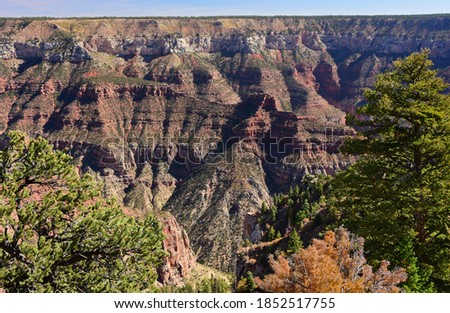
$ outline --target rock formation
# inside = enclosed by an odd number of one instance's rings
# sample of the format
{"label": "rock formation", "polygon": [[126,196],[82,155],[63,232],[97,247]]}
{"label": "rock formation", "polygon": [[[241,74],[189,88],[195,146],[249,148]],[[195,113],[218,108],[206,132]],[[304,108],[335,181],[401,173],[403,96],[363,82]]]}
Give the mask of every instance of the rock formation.
{"label": "rock formation", "polygon": [[163,227],[163,234],[165,235],[164,246],[165,251],[168,253],[163,265],[158,270],[159,277],[158,281],[164,284],[176,285],[180,283],[182,278],[186,276],[188,272],[192,269],[196,261],[195,255],[191,249],[189,239],[186,233],[182,227],[180,227],[175,218],[171,214],[165,213],[159,219]]}

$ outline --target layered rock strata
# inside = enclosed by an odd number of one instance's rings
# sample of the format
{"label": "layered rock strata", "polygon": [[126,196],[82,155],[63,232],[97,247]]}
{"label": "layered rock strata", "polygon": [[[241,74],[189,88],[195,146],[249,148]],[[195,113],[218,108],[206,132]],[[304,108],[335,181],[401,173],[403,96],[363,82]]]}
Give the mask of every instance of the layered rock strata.
{"label": "layered rock strata", "polygon": [[[52,141],[57,148],[67,150],[81,170],[89,172],[103,182],[106,195],[115,197],[138,213],[170,211],[184,229],[200,262],[231,272],[235,270],[235,252],[248,236],[245,224],[273,194],[300,183],[306,173],[332,174],[353,161],[339,152],[339,145],[355,132],[345,126],[345,114],[364,104],[362,93],[364,88],[373,86],[377,74],[387,69],[393,59],[427,48],[440,74],[446,79],[450,79],[450,16],[385,17],[273,18],[204,18],[102,19],[0,20],[0,132],[18,128],[35,136],[42,135]],[[188,270],[193,259],[186,245],[187,239],[177,228],[175,220],[167,219],[167,250],[173,251],[160,278],[166,282],[179,280]]]}

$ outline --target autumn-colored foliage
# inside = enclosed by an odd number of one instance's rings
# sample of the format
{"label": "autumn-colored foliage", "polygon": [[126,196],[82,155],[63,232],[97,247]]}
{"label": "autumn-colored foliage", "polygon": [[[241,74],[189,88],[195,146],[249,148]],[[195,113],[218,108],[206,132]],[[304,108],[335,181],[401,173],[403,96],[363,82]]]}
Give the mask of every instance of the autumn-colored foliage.
{"label": "autumn-colored foliage", "polygon": [[260,290],[267,292],[308,292],[312,293],[331,292],[344,292],[348,293],[365,292],[399,292],[400,288],[396,286],[407,279],[406,271],[400,267],[389,272],[388,268],[389,262],[384,260],[377,271],[373,273],[372,267],[367,264],[364,255],[364,239],[352,236],[345,228],[340,228],[335,231],[328,231],[322,240],[315,239],[310,246],[287,258],[281,256],[276,260],[270,255],[270,263],[274,273],[268,275],[263,279],[255,278],[255,282]]}

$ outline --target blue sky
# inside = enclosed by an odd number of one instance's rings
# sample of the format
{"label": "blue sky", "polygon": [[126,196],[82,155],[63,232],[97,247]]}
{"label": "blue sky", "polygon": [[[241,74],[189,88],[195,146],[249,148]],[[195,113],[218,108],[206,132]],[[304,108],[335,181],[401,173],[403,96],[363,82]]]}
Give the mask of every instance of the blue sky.
{"label": "blue sky", "polygon": [[415,14],[450,13],[450,0],[408,0],[379,0],[375,1],[353,0],[257,0],[224,0],[220,1],[208,0],[185,1],[173,0],[78,0],[0,0],[0,16],[5,17],[36,16],[55,16],[59,17],[78,16],[196,16],[219,15],[367,15],[390,14]]}

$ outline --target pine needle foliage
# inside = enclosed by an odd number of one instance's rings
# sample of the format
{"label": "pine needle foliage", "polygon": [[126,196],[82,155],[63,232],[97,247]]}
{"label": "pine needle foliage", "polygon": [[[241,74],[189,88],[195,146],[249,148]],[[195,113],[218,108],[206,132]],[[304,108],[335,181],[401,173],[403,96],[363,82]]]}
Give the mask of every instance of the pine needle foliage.
{"label": "pine needle foliage", "polygon": [[78,175],[71,163],[71,157],[61,151],[57,151],[43,138],[32,139],[20,132],[14,131],[8,134],[9,142],[0,153],[0,288],[8,292],[129,292],[152,291],[157,276],[156,269],[164,255],[162,247],[163,235],[159,224],[152,214],[141,220],[125,215],[118,205],[101,197],[100,187],[87,175]]}
{"label": "pine needle foliage", "polygon": [[405,287],[409,291],[421,292],[450,291],[450,105],[450,96],[445,92],[449,86],[437,74],[432,68],[433,62],[428,59],[429,51],[423,51],[394,62],[392,71],[379,75],[373,88],[365,91],[366,105],[357,109],[358,117],[350,119],[350,124],[359,130],[359,137],[346,142],[342,148],[342,152],[358,155],[360,159],[352,166],[338,175],[333,183],[333,190],[337,200],[336,211],[346,226],[352,231],[366,238],[366,245],[369,251],[368,258],[378,264],[383,259],[390,259],[394,265],[408,268],[409,279]]}

